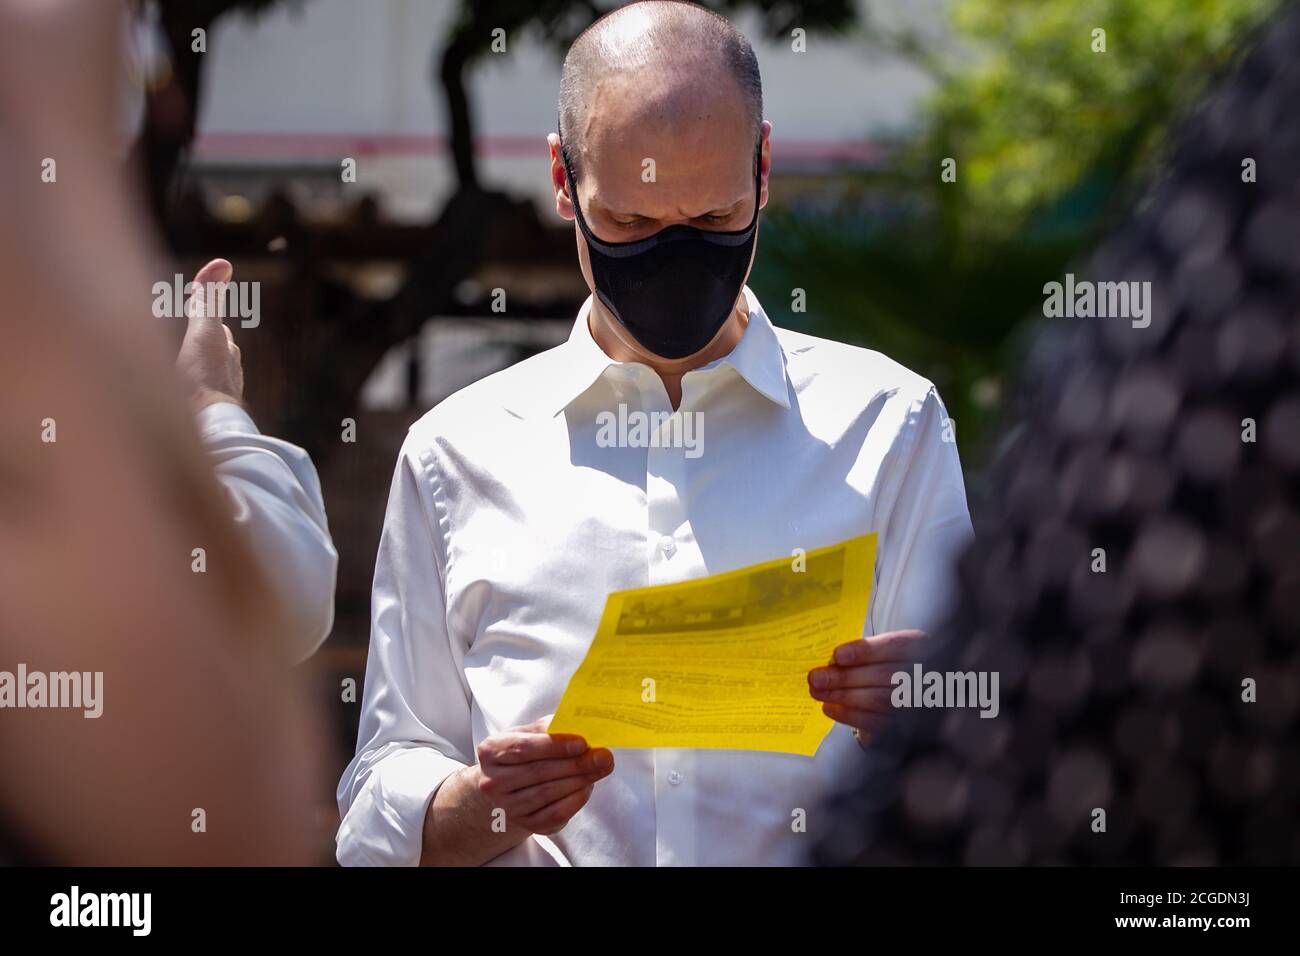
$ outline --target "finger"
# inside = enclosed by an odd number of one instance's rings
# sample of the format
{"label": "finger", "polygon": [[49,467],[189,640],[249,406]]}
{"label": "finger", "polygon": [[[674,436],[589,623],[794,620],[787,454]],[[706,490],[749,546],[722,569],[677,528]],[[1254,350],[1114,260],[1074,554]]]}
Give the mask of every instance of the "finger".
{"label": "finger", "polygon": [[836,721],[855,728],[865,733],[873,733],[883,727],[888,717],[875,712],[841,705],[827,703],[823,705],[823,713],[827,716]]}
{"label": "finger", "polygon": [[[554,714],[547,714],[540,718],[527,724],[510,729],[512,731],[538,733],[547,733],[551,722],[554,718]],[[575,737],[582,739],[579,735],[565,734],[555,734],[554,737],[567,739]]]}
{"label": "finger", "polygon": [[549,714],[527,724],[517,727],[511,728],[512,731],[526,732],[545,733],[555,714]]}
{"label": "finger", "polygon": [[594,791],[594,786],[589,786],[531,814],[519,821],[525,828],[534,833],[549,835],[563,828],[568,822],[588,801]]}
{"label": "finger", "polygon": [[196,274],[194,280],[197,284],[205,284],[209,282],[219,283],[229,282],[233,275],[233,265],[227,260],[218,257],[206,263]]}
{"label": "finger", "polygon": [[513,794],[511,804],[514,808],[513,817],[520,818],[530,815],[561,799],[593,786],[604,774],[596,775],[588,774],[544,782]]}
{"label": "finger", "polygon": [[835,649],[832,660],[836,665],[847,666],[884,662],[912,661],[920,653],[922,641],[926,638],[925,632],[918,630],[901,630],[874,635],[840,645]]}
{"label": "finger", "polygon": [[224,320],[223,298],[227,285],[223,283],[206,283],[195,285],[192,289],[190,297],[186,304],[186,314],[191,326],[198,322],[209,319],[220,321]]}
{"label": "finger", "polygon": [[850,688],[825,691],[811,691],[812,696],[816,699],[827,703],[865,710],[885,715],[892,711],[891,699],[892,689],[873,687],[871,688]]}
{"label": "finger", "polygon": [[219,317],[215,302],[209,302],[209,292],[214,293],[211,297],[215,300],[215,296],[233,276],[233,266],[225,259],[214,259],[203,266],[193,279],[194,289],[186,307],[188,317],[192,320],[214,317]]}
{"label": "finger", "polygon": [[604,776],[613,770],[614,762],[612,753],[605,749],[591,749],[578,757],[558,759],[540,760],[524,764],[489,764],[484,771],[486,775],[483,785],[485,792],[513,793],[552,780],[596,774]]}
{"label": "finger", "polygon": [[822,692],[835,689],[854,687],[891,687],[893,674],[897,672],[897,663],[884,662],[875,664],[847,667],[843,667],[833,664],[811,670],[808,675],[809,686],[815,696]]}
{"label": "finger", "polygon": [[586,740],[577,735],[551,735],[546,733],[521,731],[509,731],[486,738],[478,747],[479,762],[483,764],[494,763],[506,765],[530,763],[534,761],[578,756],[587,750]]}

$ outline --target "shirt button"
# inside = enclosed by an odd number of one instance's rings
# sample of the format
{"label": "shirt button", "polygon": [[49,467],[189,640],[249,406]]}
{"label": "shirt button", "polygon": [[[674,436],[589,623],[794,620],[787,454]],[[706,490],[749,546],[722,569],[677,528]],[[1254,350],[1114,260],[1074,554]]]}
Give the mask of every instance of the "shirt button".
{"label": "shirt button", "polygon": [[677,548],[674,538],[669,535],[663,535],[659,541],[659,546],[662,551],[667,557],[671,557],[675,552]]}
{"label": "shirt button", "polygon": [[675,770],[668,773],[668,780],[671,785],[675,786],[680,785],[683,780],[683,775]]}

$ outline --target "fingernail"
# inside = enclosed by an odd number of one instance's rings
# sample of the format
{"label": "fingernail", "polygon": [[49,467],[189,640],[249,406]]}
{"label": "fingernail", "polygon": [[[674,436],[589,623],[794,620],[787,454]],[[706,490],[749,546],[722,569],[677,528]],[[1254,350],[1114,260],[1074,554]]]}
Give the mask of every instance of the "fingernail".
{"label": "fingernail", "polygon": [[594,758],[594,763],[596,768],[601,770],[606,769],[612,765],[612,755],[605,751],[601,751],[596,754]]}
{"label": "fingernail", "polygon": [[586,748],[585,742],[579,739],[569,740],[567,747],[567,752],[571,755],[575,756],[581,754]]}
{"label": "fingernail", "polygon": [[853,656],[851,649],[845,646],[842,646],[835,649],[835,661],[840,664],[848,664],[852,662]]}

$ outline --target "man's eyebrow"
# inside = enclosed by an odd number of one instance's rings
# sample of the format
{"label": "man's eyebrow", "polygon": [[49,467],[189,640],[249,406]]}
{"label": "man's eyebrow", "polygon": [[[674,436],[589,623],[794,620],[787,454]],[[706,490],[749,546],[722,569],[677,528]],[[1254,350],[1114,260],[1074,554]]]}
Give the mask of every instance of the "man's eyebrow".
{"label": "man's eyebrow", "polygon": [[[690,218],[700,218],[708,216],[716,216],[732,212],[749,198],[747,195],[734,200],[730,205],[715,207]],[[624,211],[613,209],[600,202],[597,196],[595,204],[601,208],[607,215],[643,219],[656,219],[660,217],[648,216],[638,212]]]}

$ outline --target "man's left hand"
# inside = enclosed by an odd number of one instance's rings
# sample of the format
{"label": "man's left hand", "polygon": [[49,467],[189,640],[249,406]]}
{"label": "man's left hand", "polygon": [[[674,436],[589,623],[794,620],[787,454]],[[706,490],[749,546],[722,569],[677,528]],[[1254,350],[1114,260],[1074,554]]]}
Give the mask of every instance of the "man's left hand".
{"label": "man's left hand", "polygon": [[918,630],[902,630],[883,633],[845,643],[837,647],[829,664],[812,670],[807,674],[811,697],[823,702],[823,712],[834,720],[854,728],[858,741],[864,743],[884,724],[891,710],[892,675],[919,659],[927,634]]}

